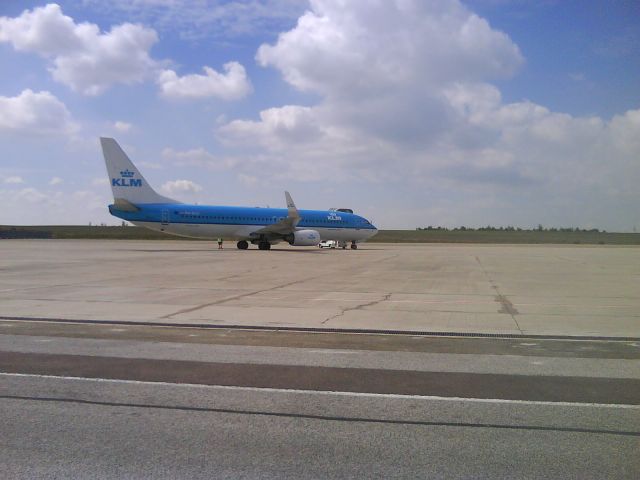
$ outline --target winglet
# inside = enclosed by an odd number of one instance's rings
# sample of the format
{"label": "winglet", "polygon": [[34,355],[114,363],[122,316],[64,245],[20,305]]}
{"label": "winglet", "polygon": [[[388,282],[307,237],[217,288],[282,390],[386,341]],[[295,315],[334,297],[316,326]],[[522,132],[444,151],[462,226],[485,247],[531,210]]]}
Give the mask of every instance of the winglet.
{"label": "winglet", "polygon": [[299,221],[300,219],[300,215],[290,194],[288,191],[285,191],[285,195],[288,211],[288,217],[295,220]]}

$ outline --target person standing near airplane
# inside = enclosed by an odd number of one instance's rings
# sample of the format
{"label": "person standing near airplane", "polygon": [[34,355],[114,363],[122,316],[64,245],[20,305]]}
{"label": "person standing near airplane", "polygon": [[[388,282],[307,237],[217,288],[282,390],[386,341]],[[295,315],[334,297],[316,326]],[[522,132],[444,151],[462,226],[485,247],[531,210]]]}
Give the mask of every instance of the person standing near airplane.
{"label": "person standing near airplane", "polygon": [[218,238],[217,241],[218,245],[218,249],[223,249],[223,240],[222,238]]}

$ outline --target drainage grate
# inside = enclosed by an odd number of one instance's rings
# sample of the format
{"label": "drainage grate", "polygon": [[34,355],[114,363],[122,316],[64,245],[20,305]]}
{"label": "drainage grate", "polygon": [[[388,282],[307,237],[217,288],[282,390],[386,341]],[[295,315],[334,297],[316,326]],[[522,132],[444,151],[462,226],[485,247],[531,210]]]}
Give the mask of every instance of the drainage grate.
{"label": "drainage grate", "polygon": [[190,323],[151,322],[135,321],[48,318],[34,317],[0,316],[0,320],[13,321],[83,324],[106,325],[185,328],[202,329],[273,331],[315,333],[362,334],[396,335],[409,336],[442,337],[492,338],[501,339],[535,339],[568,340],[622,341],[640,341],[640,337],[612,337],[602,336],[560,335],[514,334],[500,333],[422,331],[387,329],[365,329],[318,327],[297,327],[253,325],[237,325]]}

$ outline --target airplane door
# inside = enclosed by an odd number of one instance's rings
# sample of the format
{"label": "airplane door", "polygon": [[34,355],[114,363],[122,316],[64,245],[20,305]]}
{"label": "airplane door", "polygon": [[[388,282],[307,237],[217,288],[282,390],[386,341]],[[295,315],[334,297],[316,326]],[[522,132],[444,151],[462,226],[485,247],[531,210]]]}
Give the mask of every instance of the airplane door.
{"label": "airplane door", "polygon": [[161,213],[161,221],[162,225],[168,225],[169,223],[169,210],[167,209],[163,209]]}

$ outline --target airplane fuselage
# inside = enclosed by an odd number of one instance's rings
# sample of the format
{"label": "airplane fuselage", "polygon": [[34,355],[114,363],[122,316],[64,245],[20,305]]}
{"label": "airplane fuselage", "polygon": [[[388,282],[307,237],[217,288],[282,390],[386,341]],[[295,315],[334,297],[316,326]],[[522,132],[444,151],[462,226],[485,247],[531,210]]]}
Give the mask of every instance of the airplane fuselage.
{"label": "airplane fuselage", "polygon": [[[275,224],[287,217],[287,209],[247,207],[192,205],[185,204],[139,204],[136,211],[120,210],[114,205],[109,206],[110,214],[137,225],[175,235],[205,239],[230,238],[253,240],[260,236],[256,232]],[[377,233],[377,229],[367,220],[357,214],[330,210],[298,210],[301,218],[297,226],[297,230],[309,229],[317,231],[321,238],[349,242],[364,241]],[[276,243],[282,239],[270,238],[270,243]]]}

